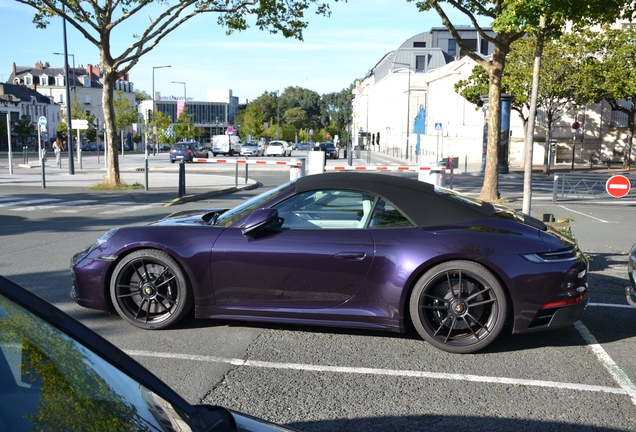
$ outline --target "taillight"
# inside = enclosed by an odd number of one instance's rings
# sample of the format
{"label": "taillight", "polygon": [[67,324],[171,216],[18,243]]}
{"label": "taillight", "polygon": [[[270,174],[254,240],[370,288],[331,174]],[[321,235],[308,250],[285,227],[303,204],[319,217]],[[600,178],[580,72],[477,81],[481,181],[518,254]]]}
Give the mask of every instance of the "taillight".
{"label": "taillight", "polygon": [[188,149],[187,152],[188,154],[192,154],[192,150],[190,149]]}

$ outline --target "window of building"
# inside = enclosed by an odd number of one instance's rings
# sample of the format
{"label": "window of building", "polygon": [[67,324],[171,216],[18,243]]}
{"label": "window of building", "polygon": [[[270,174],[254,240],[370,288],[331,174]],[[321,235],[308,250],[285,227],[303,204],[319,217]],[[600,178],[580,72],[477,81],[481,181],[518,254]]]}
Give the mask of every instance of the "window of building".
{"label": "window of building", "polygon": [[33,77],[30,75],[26,75],[24,79],[25,85],[30,86],[33,84]]}
{"label": "window of building", "polygon": [[91,100],[90,95],[86,94],[88,95],[84,95],[84,104],[90,104],[91,102]]}
{"label": "window of building", "polygon": [[415,71],[418,72],[425,72],[427,68],[427,63],[428,55],[423,55],[425,56],[416,56],[416,62]]}
{"label": "window of building", "polygon": [[483,38],[481,42],[480,52],[482,55],[487,56],[489,53],[489,43],[487,40],[483,40]]}
{"label": "window of building", "polygon": [[91,87],[91,83],[90,78],[89,76],[84,76],[83,79],[83,83],[84,87]]}
{"label": "window of building", "polygon": [[[612,110],[611,127],[624,128],[628,127],[628,115],[624,112],[617,110]],[[619,106],[629,109],[631,108],[631,101],[627,100],[619,100],[617,102]]]}
{"label": "window of building", "polygon": [[455,57],[457,53],[457,48],[456,41],[453,39],[449,39],[448,42],[448,52],[447,50],[448,55]]}
{"label": "window of building", "polygon": [[63,104],[64,102],[64,96],[61,92],[58,96],[58,103]]}
{"label": "window of building", "polygon": [[40,85],[44,86],[48,86],[48,77],[45,75],[40,77]]}
{"label": "window of building", "polygon": [[426,42],[419,41],[415,41],[414,43],[413,41],[413,47],[416,48],[425,48],[426,46]]}
{"label": "window of building", "polygon": [[64,86],[64,80],[62,76],[57,76],[55,79],[55,85],[58,86]]}
{"label": "window of building", "polygon": [[477,39],[464,39],[464,42],[471,51],[476,52],[477,50]]}

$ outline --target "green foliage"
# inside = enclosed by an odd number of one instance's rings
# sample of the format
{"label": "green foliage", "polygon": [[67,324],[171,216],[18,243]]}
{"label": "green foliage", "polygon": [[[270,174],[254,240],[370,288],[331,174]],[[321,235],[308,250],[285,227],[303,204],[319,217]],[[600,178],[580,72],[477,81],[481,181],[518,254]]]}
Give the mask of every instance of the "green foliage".
{"label": "green foliage", "polygon": [[97,136],[97,132],[94,128],[90,127],[86,130],[85,131],[85,136],[87,140],[87,141],[92,143],[96,141]]}
{"label": "green foliage", "polygon": [[188,109],[189,108],[185,107],[178,117],[176,122],[173,126],[175,133],[175,138],[177,141],[184,140],[188,140],[195,136],[196,136],[192,122],[193,115],[188,115]]}
{"label": "green foliage", "polygon": [[25,114],[14,124],[13,130],[23,142],[32,135],[36,133],[36,127],[29,119]]}
{"label": "green foliage", "polygon": [[135,123],[137,123],[138,117],[138,112],[129,99],[125,98],[122,91],[117,91],[115,99],[114,98],[113,103],[115,114],[115,123],[118,130],[123,131]]}

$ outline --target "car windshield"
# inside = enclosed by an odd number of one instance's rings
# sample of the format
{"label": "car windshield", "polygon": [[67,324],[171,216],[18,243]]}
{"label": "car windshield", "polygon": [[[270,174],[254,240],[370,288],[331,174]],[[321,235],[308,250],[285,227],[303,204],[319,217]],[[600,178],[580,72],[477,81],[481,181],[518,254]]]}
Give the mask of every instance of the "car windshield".
{"label": "car windshield", "polygon": [[181,143],[177,143],[172,147],[175,149],[187,149],[189,148],[189,144]]}
{"label": "car windshield", "polygon": [[114,430],[164,430],[162,425],[168,422],[168,428],[175,428],[184,422],[167,402],[113,366],[72,338],[7,298],[0,294],[0,374],[1,380],[0,406],[7,408],[3,413],[2,420],[6,430],[92,430],[104,428]]}
{"label": "car windshield", "polygon": [[227,227],[229,226],[246,215],[259,208],[266,202],[284,193],[296,184],[294,180],[278,187],[255,197],[254,197],[240,205],[222,214],[215,220],[214,225],[218,226]]}

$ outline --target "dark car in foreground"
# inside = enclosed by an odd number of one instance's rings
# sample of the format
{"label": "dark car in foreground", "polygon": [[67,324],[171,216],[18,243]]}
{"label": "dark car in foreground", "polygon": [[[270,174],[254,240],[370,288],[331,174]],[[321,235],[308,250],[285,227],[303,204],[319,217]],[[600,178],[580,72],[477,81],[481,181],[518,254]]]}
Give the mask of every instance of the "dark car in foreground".
{"label": "dark car in foreground", "polygon": [[313,149],[315,151],[321,151],[325,152],[325,158],[338,159],[339,157],[339,153],[338,149],[333,142],[322,142],[315,145]]}
{"label": "dark car in foreground", "polygon": [[172,164],[177,161],[192,162],[196,158],[208,158],[208,151],[201,146],[198,142],[179,142],[174,144],[170,150],[170,160]]}
{"label": "dark car in foreground", "polygon": [[636,308],[636,244],[634,244],[631,249],[629,253],[628,264],[628,277],[630,284],[626,289],[626,294],[628,303]]}
{"label": "dark car in foreground", "polygon": [[81,306],[115,312],[131,324],[144,329],[164,329],[181,320],[194,308],[194,317],[358,328],[404,332],[412,325],[421,337],[439,349],[457,353],[475,352],[487,346],[506,328],[514,334],[569,325],[580,318],[586,306],[588,261],[573,239],[524,214],[412,179],[375,173],[337,172],[303,177],[253,198],[232,209],[205,209],[179,212],[144,226],[113,228],[71,259],[72,296]]}
{"label": "dark car in foreground", "polygon": [[244,431],[275,431],[290,430],[218,406],[202,405],[192,406],[161,381],[122,351],[85,326],[47,302],[3,277],[0,277],[0,422],[3,431],[107,431],[207,431],[211,432]]}

